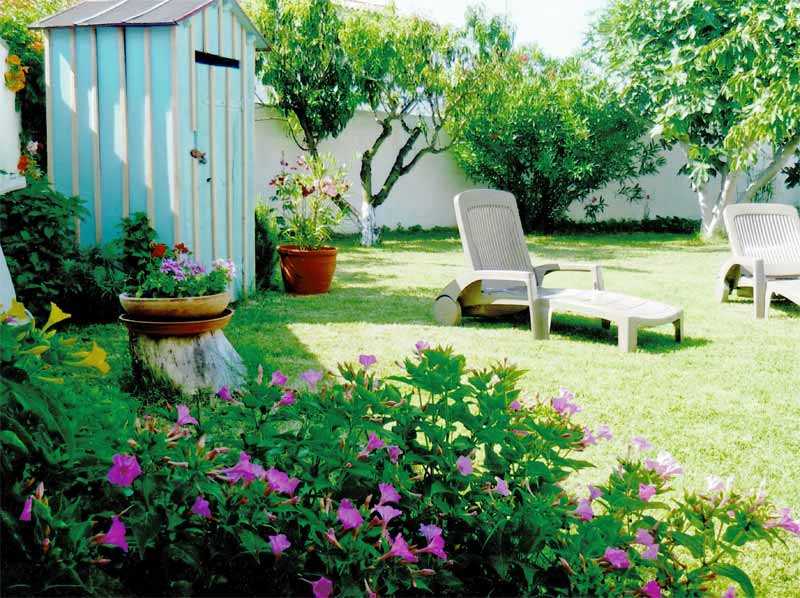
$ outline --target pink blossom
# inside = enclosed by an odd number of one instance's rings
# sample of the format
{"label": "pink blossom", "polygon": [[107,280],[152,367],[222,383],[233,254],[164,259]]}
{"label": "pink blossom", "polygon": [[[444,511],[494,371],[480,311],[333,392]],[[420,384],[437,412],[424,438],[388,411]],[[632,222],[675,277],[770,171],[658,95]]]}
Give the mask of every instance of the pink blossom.
{"label": "pink blossom", "polygon": [[413,563],[418,561],[418,557],[411,551],[407,543],[404,539],[401,533],[398,533],[393,542],[390,549],[381,559],[384,559],[394,557],[400,558],[406,562]]}
{"label": "pink blossom", "polygon": [[430,345],[427,341],[420,340],[415,343],[415,348],[417,352],[417,353],[421,353],[425,351],[430,349]]}
{"label": "pink blossom", "polygon": [[581,439],[581,443],[584,447],[597,444],[597,438],[588,427],[583,427],[583,438]]}
{"label": "pink blossom", "polygon": [[496,486],[492,489],[499,494],[506,497],[510,495],[510,492],[506,481],[499,477],[496,477]]}
{"label": "pink blossom", "polygon": [[177,405],[177,417],[176,424],[180,426],[183,425],[197,425],[198,421],[190,415],[190,411],[188,406],[184,404]]}
{"label": "pink blossom", "polygon": [[522,406],[520,402],[521,401],[515,400],[509,404],[509,408],[513,411],[517,411],[521,410]]}
{"label": "pink blossom", "polygon": [[580,406],[573,402],[574,394],[564,388],[561,388],[559,396],[551,399],[551,404],[554,410],[560,414],[568,417],[571,415],[581,411]]}
{"label": "pink blossom", "polygon": [[640,500],[647,502],[656,494],[657,490],[655,486],[648,484],[641,484],[640,482],[638,493]]}
{"label": "pink blossom", "polygon": [[359,363],[366,369],[378,362],[377,359],[374,355],[361,354],[358,359]]}
{"label": "pink blossom", "polygon": [[392,463],[397,464],[400,456],[404,453],[397,445],[391,445],[386,447],[387,452]]}
{"label": "pink blossom", "polygon": [[473,466],[472,462],[470,458],[466,456],[461,456],[456,460],[456,465],[459,472],[462,476],[470,476],[473,472]]}
{"label": "pink blossom", "polygon": [[113,484],[122,487],[130,487],[134,480],[141,475],[142,471],[135,455],[115,454],[112,459],[112,465],[107,474],[108,481]]}
{"label": "pink blossom", "polygon": [[225,385],[221,386],[216,393],[217,397],[226,402],[231,402],[233,399],[230,389]]}
{"label": "pink blossom", "polygon": [[294,404],[296,399],[294,391],[290,389],[288,389],[283,392],[280,399],[275,403],[278,408]]}
{"label": "pink blossom", "polygon": [[642,553],[642,557],[647,560],[654,560],[658,557],[659,545],[658,545],[650,532],[643,528],[638,528],[635,535],[635,542],[644,546],[646,550]]}
{"label": "pink blossom", "polygon": [[401,497],[392,484],[384,483],[380,483],[378,485],[381,496],[378,504],[381,505],[392,503],[399,504]]}
{"label": "pink blossom", "polygon": [[288,380],[287,376],[283,374],[280,370],[276,370],[272,373],[271,378],[270,385],[279,387],[285,385]]}
{"label": "pink blossom", "polygon": [[311,583],[314,598],[329,598],[332,593],[333,589],[333,582],[329,579],[324,577],[320,577],[316,582]]}
{"label": "pink blossom", "polygon": [[304,372],[299,375],[300,379],[304,381],[308,386],[309,390],[315,391],[318,383],[322,380],[323,375],[321,371],[311,369]]}
{"label": "pink blossom", "polygon": [[126,532],[126,527],[118,517],[114,516],[109,530],[105,533],[102,539],[102,543],[120,548],[123,552],[127,553],[129,549],[127,541],[125,536]]}
{"label": "pink blossom", "polygon": [[192,513],[201,517],[207,518],[211,518],[212,516],[210,509],[210,505],[208,501],[202,496],[198,495],[195,500],[191,508]]}
{"label": "pink blossom", "polygon": [[666,480],[677,476],[683,473],[683,469],[670,453],[665,451],[659,453],[656,459],[646,459],[644,465],[646,469],[656,472],[662,479]]}
{"label": "pink blossom", "polygon": [[291,543],[284,534],[277,534],[268,536],[272,551],[275,557],[280,557],[284,551],[291,547]]}
{"label": "pink blossom", "polygon": [[29,522],[31,521],[32,511],[32,506],[33,498],[32,496],[28,496],[24,504],[23,509],[19,518],[20,521]]}
{"label": "pink blossom", "polygon": [[337,512],[337,516],[344,529],[347,530],[358,528],[363,522],[363,518],[359,512],[348,499],[342,499]]}
{"label": "pink blossom", "polygon": [[251,482],[258,478],[262,479],[266,473],[260,465],[255,464],[250,462],[250,457],[246,452],[242,451],[239,455],[239,459],[236,465],[232,467],[223,469],[220,472],[228,482],[235,483],[239,481]]}
{"label": "pink blossom", "polygon": [[420,532],[425,538],[429,543],[434,537],[442,535],[442,529],[434,524],[424,524],[420,526]]}
{"label": "pink blossom", "polygon": [[646,560],[655,560],[658,558],[659,550],[659,544],[655,543],[645,547],[645,549],[642,553],[642,558]]}
{"label": "pink blossom", "polygon": [[642,437],[634,437],[631,442],[639,451],[643,452],[653,449],[652,445],[646,438]]}
{"label": "pink blossom", "polygon": [[731,585],[730,585],[722,595],[722,598],[736,598],[736,593],[735,586]]}
{"label": "pink blossom", "polygon": [[574,512],[581,520],[588,521],[594,518],[594,513],[589,500],[584,499],[578,500],[578,505]]}
{"label": "pink blossom", "polygon": [[265,472],[265,476],[271,490],[280,493],[290,496],[294,495],[296,489],[300,482],[299,478],[289,477],[286,473],[275,468],[271,468]]}
{"label": "pink blossom", "polygon": [[606,425],[601,425],[597,431],[597,437],[610,441],[613,437],[609,427]]}
{"label": "pink blossom", "polygon": [[782,508],[779,517],[771,518],[765,523],[765,527],[768,528],[779,527],[795,535],[800,536],[800,522],[791,518],[791,508]]}
{"label": "pink blossom", "polygon": [[379,505],[372,510],[376,512],[380,515],[384,526],[388,525],[391,520],[396,517],[402,515],[402,511],[393,507],[389,505]]}
{"label": "pink blossom", "polygon": [[444,549],[445,545],[445,541],[441,534],[441,529],[438,534],[428,538],[429,544],[424,548],[418,551],[421,553],[427,553],[432,554],[442,560],[447,560],[447,555]]}
{"label": "pink blossom", "polygon": [[656,579],[647,582],[641,589],[642,594],[647,598],[662,598],[661,588]]}
{"label": "pink blossom", "polygon": [[359,452],[359,458],[365,458],[371,454],[375,450],[377,450],[385,447],[385,442],[381,439],[373,432],[369,432],[368,437],[368,441],[364,448]]}
{"label": "pink blossom", "polygon": [[588,486],[589,492],[589,501],[592,501],[604,495],[601,489],[593,485],[589,484]]}
{"label": "pink blossom", "polygon": [[630,562],[626,552],[627,551],[612,547],[608,547],[604,553],[604,558],[614,569],[626,569],[630,567]]}

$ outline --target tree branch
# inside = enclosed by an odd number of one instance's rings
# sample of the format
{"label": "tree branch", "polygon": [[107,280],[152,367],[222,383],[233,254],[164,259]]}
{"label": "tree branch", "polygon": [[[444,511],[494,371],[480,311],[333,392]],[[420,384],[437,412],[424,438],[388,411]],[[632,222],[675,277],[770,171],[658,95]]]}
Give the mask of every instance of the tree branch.
{"label": "tree branch", "polygon": [[744,194],[742,201],[748,203],[752,201],[758,191],[766,185],[776,177],[778,173],[789,160],[800,145],[800,131],[791,138],[787,142],[774,158],[771,164],[764,169],[755,180],[749,184]]}

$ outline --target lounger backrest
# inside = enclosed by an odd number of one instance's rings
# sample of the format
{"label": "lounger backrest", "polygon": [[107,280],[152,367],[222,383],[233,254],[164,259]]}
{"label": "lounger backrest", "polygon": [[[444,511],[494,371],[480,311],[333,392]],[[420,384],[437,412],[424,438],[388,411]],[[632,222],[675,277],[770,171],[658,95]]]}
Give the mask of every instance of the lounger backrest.
{"label": "lounger backrest", "polygon": [[767,264],[792,263],[800,263],[800,216],[794,206],[780,204],[760,204],[737,204],[726,207],[723,214],[730,241],[732,252],[737,256],[760,258]]}
{"label": "lounger backrest", "polygon": [[486,189],[477,189],[464,192],[456,196],[454,200],[455,210],[462,244],[467,261],[473,270],[499,270],[532,271],[531,260],[525,240],[515,197],[509,192]]}

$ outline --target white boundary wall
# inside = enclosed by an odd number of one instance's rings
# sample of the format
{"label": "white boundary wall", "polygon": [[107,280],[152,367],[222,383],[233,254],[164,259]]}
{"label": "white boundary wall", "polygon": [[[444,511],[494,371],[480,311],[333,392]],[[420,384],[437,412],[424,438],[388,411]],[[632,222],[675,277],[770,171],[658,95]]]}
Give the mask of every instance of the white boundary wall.
{"label": "white boundary wall", "polygon": [[[390,227],[419,225],[425,228],[456,225],[452,197],[461,191],[481,185],[468,179],[449,153],[425,156],[409,174],[400,178],[386,202],[377,211],[378,224]],[[301,152],[287,134],[285,124],[274,109],[257,107],[255,129],[255,186],[261,201],[272,196],[268,182],[279,170],[282,155],[291,163]],[[666,164],[657,175],[642,178],[640,182],[650,197],[648,204],[649,216],[676,216],[699,219],[697,197],[690,189],[687,176],[677,174],[683,162],[680,151],[674,150],[666,155]],[[341,135],[321,143],[321,153],[331,153],[348,168],[351,190],[350,199],[358,213],[360,204],[359,155],[378,135],[379,129],[370,112],[358,111]],[[613,185],[595,194],[604,196],[607,206],[602,219],[615,218],[641,219],[645,213],[645,203],[630,204],[616,195]],[[374,161],[374,179],[376,186],[386,174],[402,140],[402,130],[384,144]],[[775,200],[786,203],[800,203],[800,189],[787,190],[780,176],[775,185]],[[575,204],[572,209],[573,218],[583,218],[583,206]]]}

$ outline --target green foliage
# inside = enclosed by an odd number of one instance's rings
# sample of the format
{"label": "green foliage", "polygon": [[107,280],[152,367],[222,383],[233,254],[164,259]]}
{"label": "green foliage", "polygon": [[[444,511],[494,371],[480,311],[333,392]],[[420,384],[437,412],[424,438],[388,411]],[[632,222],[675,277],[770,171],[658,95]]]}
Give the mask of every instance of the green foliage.
{"label": "green foliage", "polygon": [[255,264],[256,286],[258,290],[270,290],[273,286],[273,280],[278,259],[277,249],[280,232],[275,211],[266,205],[258,205],[255,209],[254,219],[255,231]]}
{"label": "green foliage", "polygon": [[696,220],[678,217],[667,217],[657,216],[653,218],[638,220],[618,219],[599,220],[594,222],[586,221],[561,220],[555,223],[554,230],[559,233],[566,234],[595,234],[599,235],[625,233],[654,233],[685,234],[690,235],[698,233],[700,229],[700,222]]}
{"label": "green foliage", "polygon": [[85,322],[105,322],[114,320],[120,313],[119,295],[125,291],[128,283],[127,271],[121,268],[122,262],[118,243],[112,243],[102,246],[94,246],[77,250],[74,255],[63,260],[61,264],[65,285],[61,292],[60,302],[73,316],[76,321]]}
{"label": "green foliage", "polygon": [[[654,173],[663,162],[657,145],[640,141],[645,129],[645,123],[621,105],[618,95],[604,80],[584,67],[577,59],[559,60],[547,58],[536,50],[505,56],[495,61],[493,69],[486,69],[476,91],[463,100],[451,125],[461,135],[453,148],[458,161],[471,178],[511,192],[517,197],[524,229],[552,229],[556,221],[562,219],[570,206],[612,182],[619,182],[619,193],[632,202],[643,198],[643,191],[636,181],[641,175]],[[604,203],[598,201],[588,204],[589,216],[597,216]]]}
{"label": "green foliage", "polygon": [[151,248],[155,242],[156,238],[155,230],[151,227],[146,213],[138,212],[127,218],[123,218],[121,225],[123,235],[121,240],[122,244],[121,270],[128,275],[128,285],[135,286],[143,277],[151,260]]}
{"label": "green foliage", "polygon": [[339,224],[350,209],[345,197],[349,189],[344,168],[336,164],[331,155],[300,157],[293,166],[282,160],[281,165],[282,169],[269,184],[275,188],[274,200],[280,204],[282,214],[278,219],[281,229],[281,234],[291,243],[302,249],[319,249],[330,239],[334,228]]}
{"label": "green foliage", "polygon": [[352,70],[340,43],[341,22],[338,9],[331,0],[251,0],[245,5],[268,44],[268,51],[258,54],[257,71],[272,95],[271,101],[289,120],[290,130],[298,146],[304,151],[317,155],[319,142],[328,137],[336,137],[345,127],[353,115],[358,103]]}

